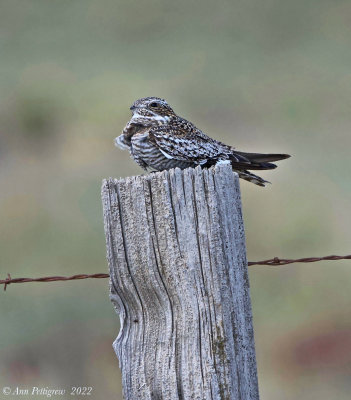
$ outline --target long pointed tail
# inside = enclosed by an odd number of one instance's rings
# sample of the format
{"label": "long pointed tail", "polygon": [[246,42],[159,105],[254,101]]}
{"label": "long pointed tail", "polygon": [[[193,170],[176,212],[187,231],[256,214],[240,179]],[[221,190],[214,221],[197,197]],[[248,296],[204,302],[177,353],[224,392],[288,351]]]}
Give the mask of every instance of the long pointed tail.
{"label": "long pointed tail", "polygon": [[234,171],[238,173],[239,177],[240,178],[255,184],[262,187],[265,187],[267,183],[269,184],[270,182],[265,180],[259,176],[256,175],[246,170],[240,171],[242,170],[235,170],[234,168]]}
{"label": "long pointed tail", "polygon": [[272,161],[277,161],[285,159],[290,157],[290,155],[284,154],[271,154],[249,153],[239,152],[234,150],[230,159],[233,169],[233,170],[237,172],[240,178],[248,181],[260,186],[265,186],[266,183],[270,183],[262,178],[248,171],[249,170],[264,170],[273,169],[277,167],[277,165],[273,164]]}
{"label": "long pointed tail", "polygon": [[233,150],[231,159],[233,168],[255,170],[275,169],[277,166],[271,162],[275,161],[279,161],[290,157],[290,155],[284,154],[271,154],[249,153],[241,152]]}

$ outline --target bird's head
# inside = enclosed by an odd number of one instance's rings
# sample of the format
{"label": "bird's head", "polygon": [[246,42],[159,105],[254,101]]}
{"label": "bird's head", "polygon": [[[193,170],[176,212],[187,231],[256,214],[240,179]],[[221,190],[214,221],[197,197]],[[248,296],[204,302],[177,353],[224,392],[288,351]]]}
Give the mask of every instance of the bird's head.
{"label": "bird's head", "polygon": [[136,100],[130,108],[133,113],[132,120],[135,120],[136,123],[147,124],[160,124],[169,122],[170,120],[175,114],[172,108],[168,104],[165,100],[157,97],[147,97]]}

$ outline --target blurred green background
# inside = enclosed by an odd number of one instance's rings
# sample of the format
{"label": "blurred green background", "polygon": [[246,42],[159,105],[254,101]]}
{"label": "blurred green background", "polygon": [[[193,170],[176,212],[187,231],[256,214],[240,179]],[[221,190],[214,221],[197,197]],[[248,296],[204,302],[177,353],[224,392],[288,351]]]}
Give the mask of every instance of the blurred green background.
{"label": "blurred green background", "polygon": [[[129,105],[138,98],[151,95],[166,98],[176,111],[212,136],[245,151],[290,153],[294,157],[280,163],[278,170],[261,173],[274,184],[264,189],[245,182],[241,183],[249,260],[254,261],[278,256],[288,258],[351,253],[350,177],[351,115],[351,1],[326,0],[168,1],[74,0],[1,0],[0,21],[0,247],[1,279],[9,272],[14,277],[32,277],[107,272],[100,194],[101,180],[106,177],[121,177],[143,173],[127,153],[115,148],[113,142],[130,116]],[[350,399],[351,381],[351,261],[338,261],[275,267],[250,267],[250,274],[261,399]],[[0,385],[24,388],[35,386],[67,389],[71,386],[93,386],[93,399],[121,399],[120,372],[111,344],[118,333],[119,322],[108,297],[107,279],[73,282],[13,284],[1,296]]]}

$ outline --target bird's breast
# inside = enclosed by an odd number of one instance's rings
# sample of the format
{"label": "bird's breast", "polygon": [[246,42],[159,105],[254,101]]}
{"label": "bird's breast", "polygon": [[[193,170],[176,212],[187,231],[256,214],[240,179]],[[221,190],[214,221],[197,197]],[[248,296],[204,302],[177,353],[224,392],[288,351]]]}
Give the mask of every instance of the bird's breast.
{"label": "bird's breast", "polygon": [[167,156],[155,145],[149,140],[149,131],[147,131],[134,134],[131,139],[131,154],[135,161],[139,163],[141,162],[145,164],[150,168],[156,170],[163,170],[177,167],[181,168],[185,168],[192,165],[188,162],[182,161],[174,159],[168,155]]}
{"label": "bird's breast", "polygon": [[154,144],[149,141],[149,130],[144,130],[138,132],[133,135],[131,139],[132,153],[140,157],[149,165],[151,160],[155,158],[160,152],[155,146]]}

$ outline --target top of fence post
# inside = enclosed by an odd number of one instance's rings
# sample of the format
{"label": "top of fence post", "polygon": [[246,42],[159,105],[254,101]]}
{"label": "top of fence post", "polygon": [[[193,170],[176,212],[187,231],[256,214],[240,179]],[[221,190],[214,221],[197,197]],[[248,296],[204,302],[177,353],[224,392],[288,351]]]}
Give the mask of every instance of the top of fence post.
{"label": "top of fence post", "polygon": [[183,170],[177,169],[117,180],[104,180],[102,191],[108,264],[110,268],[110,285],[111,299],[120,316],[121,329],[114,345],[121,366],[124,397],[128,400],[143,399],[162,399],[166,400],[187,399],[255,400],[259,398],[258,389],[244,231],[238,178],[229,165],[218,165],[209,169],[191,168]]}

